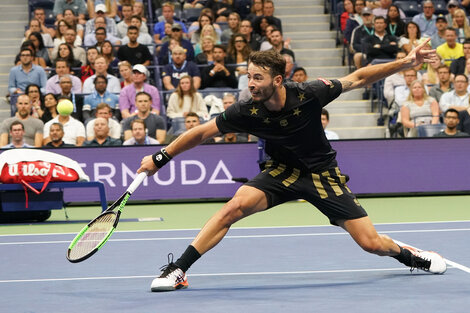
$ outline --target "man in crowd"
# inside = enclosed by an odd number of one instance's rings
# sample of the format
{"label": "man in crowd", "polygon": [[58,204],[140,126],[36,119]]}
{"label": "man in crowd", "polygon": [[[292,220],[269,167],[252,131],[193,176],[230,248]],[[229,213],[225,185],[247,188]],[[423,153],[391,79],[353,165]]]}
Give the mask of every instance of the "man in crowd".
{"label": "man in crowd", "polygon": [[94,80],[97,75],[102,75],[106,77],[108,81],[107,90],[112,93],[119,94],[121,90],[121,87],[119,79],[113,75],[112,75],[107,72],[109,66],[108,62],[104,56],[98,56],[95,60],[94,66],[95,68],[95,74],[86,79],[83,85],[83,93],[89,94],[93,92],[94,86]]}
{"label": "man in crowd", "polygon": [[9,134],[10,134],[11,141],[8,145],[2,146],[2,149],[13,148],[32,148],[35,146],[28,145],[24,140],[24,136],[25,132],[23,123],[18,120],[15,121],[10,124],[10,130]]}
{"label": "man in crowd", "polygon": [[408,97],[410,90],[411,83],[417,79],[418,77],[417,72],[416,70],[411,68],[412,69],[406,69],[403,73],[404,78],[405,82],[405,85],[396,86],[394,92],[394,101],[398,106],[400,109],[406,100]]}
{"label": "man in crowd", "polygon": [[457,30],[451,27],[448,27],[445,32],[445,36],[446,42],[436,48],[436,52],[441,58],[447,66],[451,66],[452,61],[464,56],[463,49],[463,45],[457,42]]}
{"label": "man in crowd", "polygon": [[122,61],[127,60],[131,65],[140,64],[145,66],[149,66],[152,60],[152,56],[148,49],[145,45],[139,43],[137,40],[139,36],[139,29],[135,26],[128,26],[127,36],[128,40],[127,44],[120,47],[117,54],[118,59]]}
{"label": "man in crowd", "polygon": [[[85,29],[86,31],[85,35],[92,33],[99,27],[106,27],[106,33],[113,36],[113,37],[117,37],[118,35],[116,24],[114,19],[106,16],[107,9],[105,4],[101,3],[100,4],[96,4],[95,9],[95,18],[89,19],[86,23]],[[99,25],[96,25],[98,19]],[[99,19],[99,18],[103,18],[104,20]]]}
{"label": "man in crowd", "polygon": [[95,27],[94,32],[87,33],[84,38],[84,45],[87,46],[95,46],[93,45],[101,46],[104,40],[108,40],[114,45],[120,45],[121,43],[120,39],[111,33],[109,33],[106,27],[106,18],[101,16],[95,18]]}
{"label": "man in crowd", "polygon": [[171,39],[162,44],[162,45],[158,54],[159,65],[163,65],[171,63],[172,51],[170,51],[170,44],[172,40],[177,41],[181,47],[185,50],[186,56],[186,61],[194,61],[195,55],[194,51],[193,46],[189,40],[183,38],[183,34],[181,25],[177,23],[172,25],[171,32]]}
{"label": "man in crowd", "polygon": [[187,75],[193,77],[193,84],[195,89],[199,89],[201,85],[201,75],[199,69],[195,63],[191,61],[186,61],[186,52],[182,47],[178,46],[173,48],[172,55],[173,64],[168,64],[163,68],[162,75],[162,81],[164,86],[166,90],[174,90],[178,86],[180,78]]}
{"label": "man in crowd", "polygon": [[[129,26],[134,26],[138,28],[138,33],[137,42],[147,47],[147,48],[152,56],[155,53],[153,44],[153,40],[151,36],[146,32],[142,32],[142,25],[145,23],[142,23],[142,18],[139,16],[135,15],[131,17],[131,25]],[[122,39],[122,44],[125,45],[130,42],[129,41],[129,37],[127,35]]]}
{"label": "man in crowd", "polygon": [[69,75],[72,83],[72,92],[77,93],[81,93],[82,84],[80,79],[70,73],[70,65],[67,60],[62,58],[58,58],[55,63],[55,68],[56,74],[47,80],[46,87],[46,93],[52,93],[57,94],[61,93],[61,89],[59,84],[60,82],[60,78],[65,75]]}
{"label": "man in crowd", "polygon": [[364,43],[366,47],[367,57],[367,63],[371,63],[375,59],[395,59],[398,50],[398,46],[397,37],[387,34],[385,30],[387,25],[384,18],[380,16],[376,16],[374,22],[374,34],[365,38]]}
{"label": "man in crowd", "polygon": [[362,15],[363,25],[356,27],[353,31],[351,36],[350,49],[354,55],[353,58],[354,64],[356,68],[361,68],[363,65],[363,61],[366,59],[365,48],[363,44],[366,39],[374,34],[374,29],[373,24],[374,16],[369,8],[365,7],[362,11]]}
{"label": "man in crowd", "polygon": [[253,25],[259,25],[261,21],[262,17],[269,17],[276,26],[277,30],[278,29],[282,32],[282,23],[280,19],[274,16],[274,10],[275,12],[274,3],[272,0],[265,0],[263,6],[263,15],[259,17],[258,17],[254,20]]}
{"label": "man in crowd", "polygon": [[36,65],[32,63],[33,56],[33,52],[29,48],[25,47],[20,50],[20,65],[15,66],[10,69],[9,76],[9,80],[8,89],[10,94],[23,94],[26,88],[30,84],[35,84],[41,87],[41,93],[45,93],[46,89],[47,77],[45,72],[41,66]]}
{"label": "man in crowd", "polygon": [[141,119],[134,119],[130,124],[131,129],[132,133],[132,137],[127,140],[122,144],[125,145],[157,145],[161,143],[157,140],[147,135],[147,128],[144,121]]}
{"label": "man in crowd", "polygon": [[72,115],[76,120],[82,120],[82,110],[84,99],[83,95],[74,93],[72,89],[72,75],[65,74],[60,77],[59,82],[60,92],[56,94],[56,98],[61,99],[66,99],[70,100],[73,104],[74,109]]}
{"label": "man in crowd", "polygon": [[111,111],[111,116],[115,116],[118,121],[121,117],[119,107],[119,97],[116,95],[107,91],[107,86],[108,82],[106,77],[103,75],[97,75],[94,80],[94,84],[95,88],[91,94],[85,97],[82,113],[83,121],[87,122],[91,117],[95,115],[98,105],[102,103],[106,103],[109,107]]}
{"label": "man in crowd", "polygon": [[98,104],[94,113],[94,118],[90,120],[86,124],[86,136],[87,140],[91,140],[95,137],[94,128],[95,119],[99,117],[107,119],[109,130],[109,136],[116,139],[120,139],[121,135],[121,124],[117,120],[112,118],[113,116],[112,110],[109,104],[104,102]]}
{"label": "man in crowd", "polygon": [[418,14],[414,16],[412,20],[418,25],[422,36],[428,37],[432,37],[437,31],[436,26],[436,15],[434,15],[435,10],[433,2],[428,0],[422,2],[423,13]]}
{"label": "man in crowd", "polygon": [[69,9],[73,11],[76,16],[78,16],[80,25],[81,24],[85,24],[85,15],[88,13],[87,10],[86,2],[83,0],[55,0],[53,10],[54,15],[56,16],[56,20],[60,20],[63,19],[63,12],[67,9]]}
{"label": "man in crowd", "polygon": [[338,134],[336,132],[326,129],[328,125],[330,120],[329,116],[329,112],[325,109],[323,107],[321,115],[321,121],[325,134],[326,138],[329,140],[338,140],[339,138]]}
{"label": "man in crowd", "polygon": [[[132,20],[133,14],[132,5],[128,3],[124,3],[126,4],[122,4],[122,20],[117,25],[118,38],[124,38],[127,34],[127,28],[132,25]],[[141,23],[141,25],[139,29],[141,35],[145,33],[148,34],[148,29],[145,23]]]}
{"label": "man in crowd", "polygon": [[39,32],[43,38],[43,42],[46,47],[52,47],[53,45],[53,40],[47,28],[41,24],[40,20],[36,18],[32,18],[29,23],[29,29],[25,31],[25,39],[27,39],[31,33],[35,32]]}
{"label": "man in crowd", "polygon": [[40,26],[40,31],[38,31],[42,34],[48,33],[50,38],[54,38],[56,34],[56,32],[54,28],[46,26],[46,18],[45,11],[44,9],[40,7],[36,7],[34,10],[34,19],[38,20],[40,23],[39,28]]}
{"label": "man in crowd", "polygon": [[452,90],[453,89],[453,85],[451,81],[451,77],[449,68],[444,64],[442,64],[437,68],[437,72],[439,81],[439,84],[432,86],[429,90],[428,94],[439,102],[443,94]]}
{"label": "man in crowd", "polygon": [[62,124],[58,122],[57,122],[50,124],[49,136],[51,141],[44,145],[43,147],[48,148],[72,147],[76,147],[74,145],[65,143],[63,140],[64,134],[64,129]]}
{"label": "man in crowd", "polygon": [[95,137],[91,140],[86,141],[83,146],[120,146],[122,142],[120,139],[116,139],[109,136],[109,128],[107,119],[102,117],[97,117],[94,122],[94,131]]}
{"label": "man in crowd", "polygon": [[240,24],[240,32],[245,38],[253,51],[258,51],[260,48],[261,43],[262,39],[260,35],[256,33],[253,32],[253,29],[252,24],[250,20],[242,20]]}
{"label": "man in crowd", "polygon": [[201,88],[216,87],[237,88],[238,84],[238,81],[235,75],[235,73],[232,67],[227,67],[225,64],[225,60],[226,54],[225,47],[221,45],[215,45],[212,52],[214,63],[206,67],[202,71],[201,78],[203,84]]}
{"label": "man in crowd", "polygon": [[162,16],[164,20],[159,22],[155,24],[154,29],[154,40],[156,44],[162,44],[161,38],[162,39],[165,35],[165,23],[169,23],[173,25],[178,23],[181,27],[182,32],[187,33],[187,30],[185,24],[180,21],[174,19],[174,4],[170,2],[166,2],[162,4]]}
{"label": "man in crowd", "polygon": [[294,69],[292,77],[292,80],[296,82],[304,82],[308,80],[308,78],[306,70],[302,67],[298,67]]}
{"label": "man in crowd", "polygon": [[456,110],[451,108],[447,110],[446,111],[444,115],[444,122],[446,126],[446,128],[440,132],[434,135],[434,137],[461,137],[470,136],[470,135],[457,129],[457,127],[460,121],[459,118],[459,112]]}
{"label": "man in crowd", "polygon": [[[69,114],[64,114],[65,112],[61,114],[59,113],[56,117],[47,122],[44,126],[44,134],[43,145],[45,145],[51,141],[50,133],[50,126],[54,123],[59,123],[63,125],[64,130],[64,134],[63,141],[68,144],[76,146],[82,146],[85,139],[85,128],[82,122],[74,118]],[[65,99],[59,99],[59,105],[61,101]]]}
{"label": "man in crowd", "polygon": [[295,62],[295,55],[293,51],[289,49],[284,47],[284,42],[282,34],[280,30],[276,29],[274,29],[271,33],[269,40],[272,46],[272,49],[276,51],[282,55],[283,54],[287,54],[291,56],[292,56],[293,62]]}
{"label": "man in crowd", "polygon": [[444,15],[441,14],[436,17],[435,23],[436,31],[431,37],[431,45],[433,49],[435,49],[440,45],[446,43],[445,34],[448,25],[447,21]]}
{"label": "man in crowd", "polygon": [[458,111],[462,111],[466,109],[469,105],[469,94],[467,90],[468,86],[468,77],[464,74],[457,74],[454,79],[454,90],[449,91],[443,94],[442,94],[441,98],[439,102],[440,112],[446,112],[450,107]]}
{"label": "man in crowd", "polygon": [[464,74],[466,69],[466,65],[467,61],[470,57],[470,39],[464,39],[466,40],[462,43],[463,47],[463,56],[460,57],[452,61],[451,65],[450,66],[450,72],[455,75],[460,74]]}

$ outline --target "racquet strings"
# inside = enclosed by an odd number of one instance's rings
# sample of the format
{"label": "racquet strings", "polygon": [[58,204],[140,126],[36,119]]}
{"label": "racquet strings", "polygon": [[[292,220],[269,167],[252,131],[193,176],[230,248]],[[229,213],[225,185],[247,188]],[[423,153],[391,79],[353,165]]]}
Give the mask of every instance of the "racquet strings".
{"label": "racquet strings", "polygon": [[69,252],[69,258],[73,260],[79,259],[87,255],[100,245],[101,242],[106,238],[108,234],[113,228],[113,226],[116,220],[117,216],[114,212],[109,212],[108,214],[104,214],[97,218],[94,222],[89,225],[87,229],[72,248]]}

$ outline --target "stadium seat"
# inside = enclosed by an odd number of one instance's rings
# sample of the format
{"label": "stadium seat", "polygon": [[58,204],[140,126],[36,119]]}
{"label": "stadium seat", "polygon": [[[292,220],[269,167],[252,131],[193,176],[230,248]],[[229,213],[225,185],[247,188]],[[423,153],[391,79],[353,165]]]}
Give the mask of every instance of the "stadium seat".
{"label": "stadium seat", "polygon": [[446,1],[434,1],[435,13],[433,13],[437,15],[441,14],[445,15],[448,14],[447,5]]}
{"label": "stadium seat", "polygon": [[445,124],[429,124],[425,125],[420,125],[417,127],[418,131],[418,137],[432,137],[436,134],[438,133],[446,127]]}
{"label": "stadium seat", "polygon": [[401,8],[407,17],[412,17],[417,14],[421,13],[418,2],[414,1],[395,1],[394,4]]}
{"label": "stadium seat", "polygon": [[53,12],[54,2],[54,0],[30,0],[29,2],[29,6],[31,17],[32,19],[34,16],[34,9],[40,7],[38,8],[43,8],[45,12],[45,21],[46,25],[54,25],[55,19]]}
{"label": "stadium seat", "polygon": [[183,13],[182,14],[183,20],[186,22],[193,22],[198,20],[200,13],[203,10],[200,8],[190,8],[188,9],[184,9]]}

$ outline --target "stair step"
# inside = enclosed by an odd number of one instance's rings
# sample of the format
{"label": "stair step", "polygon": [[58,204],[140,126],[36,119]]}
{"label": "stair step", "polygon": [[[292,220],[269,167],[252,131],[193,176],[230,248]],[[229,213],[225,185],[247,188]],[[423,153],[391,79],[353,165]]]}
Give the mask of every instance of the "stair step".
{"label": "stair step", "polygon": [[291,32],[287,31],[284,31],[283,34],[284,38],[290,38],[294,40],[307,39],[317,39],[315,40],[324,39],[335,39],[336,37],[336,33],[332,31],[295,31]]}
{"label": "stair step", "polygon": [[276,17],[280,18],[282,22],[282,25],[292,23],[297,23],[300,21],[307,21],[311,23],[329,23],[330,18],[328,15],[322,14],[314,14],[312,15],[306,14],[299,9],[298,13],[302,13],[301,14],[289,15],[280,15],[276,13]]}
{"label": "stair step", "polygon": [[346,76],[349,72],[348,68],[341,66],[324,66],[320,67],[303,67],[306,69],[308,77],[329,77],[340,78]]}
{"label": "stair step", "polygon": [[316,15],[320,14],[324,14],[324,9],[323,5],[301,5],[297,6],[287,5],[289,6],[281,5],[283,6],[275,4],[275,13],[276,17],[283,19],[278,16],[291,15],[297,14],[300,12],[303,14]]}
{"label": "stair step", "polygon": [[369,101],[359,100],[335,100],[328,104],[325,108],[332,114],[338,114],[359,113],[370,113],[371,109]]}
{"label": "stair step", "polygon": [[329,25],[329,23],[316,23],[305,21],[307,22],[287,23],[282,23],[283,31],[289,32],[300,31],[310,31],[308,30],[317,31],[328,31],[330,30]]}
{"label": "stair step", "polygon": [[280,7],[285,6],[297,7],[310,5],[323,6],[324,4],[324,0],[276,0],[275,3],[275,7],[276,11],[279,5]]}
{"label": "stair step", "polygon": [[296,39],[291,42],[292,49],[309,49],[328,48],[336,48],[336,43],[335,39]]}
{"label": "stair step", "polygon": [[342,49],[334,48],[330,48],[326,49],[320,48],[322,49],[295,49],[295,56],[301,58],[313,58],[332,57],[336,57],[340,59],[342,55]]}
{"label": "stair step", "polygon": [[27,22],[28,20],[28,11],[26,11],[25,12],[24,7],[22,11],[14,12],[2,10],[2,8],[0,8],[0,19],[3,21],[15,21],[22,20]]}
{"label": "stair step", "polygon": [[379,113],[330,113],[330,122],[329,127],[360,127],[377,126],[377,120],[379,117]]}
{"label": "stair step", "polygon": [[337,133],[340,139],[351,139],[374,138],[385,138],[385,127],[381,126],[377,126],[373,127],[351,127],[337,128],[329,127],[327,128]]}
{"label": "stair step", "polygon": [[341,66],[341,60],[338,58],[298,58],[296,55],[296,63],[300,66],[304,67],[325,66]]}

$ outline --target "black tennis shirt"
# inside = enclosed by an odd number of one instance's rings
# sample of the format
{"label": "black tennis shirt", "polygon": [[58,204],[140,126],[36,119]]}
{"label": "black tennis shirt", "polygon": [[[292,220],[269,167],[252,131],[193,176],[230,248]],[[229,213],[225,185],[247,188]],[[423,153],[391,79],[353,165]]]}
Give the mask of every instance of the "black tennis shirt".
{"label": "black tennis shirt", "polygon": [[216,124],[220,132],[224,133],[233,132],[243,132],[248,133],[266,140],[265,150],[267,154],[274,160],[292,167],[317,172],[337,166],[336,158],[336,151],[332,149],[325,135],[321,122],[321,112],[322,108],[341,94],[343,85],[337,80],[326,80],[320,79],[311,82],[299,83],[290,81],[283,83],[286,90],[286,102],[284,107],[280,112],[269,111],[263,104],[255,102],[251,99],[240,100],[228,108],[216,118]]}

